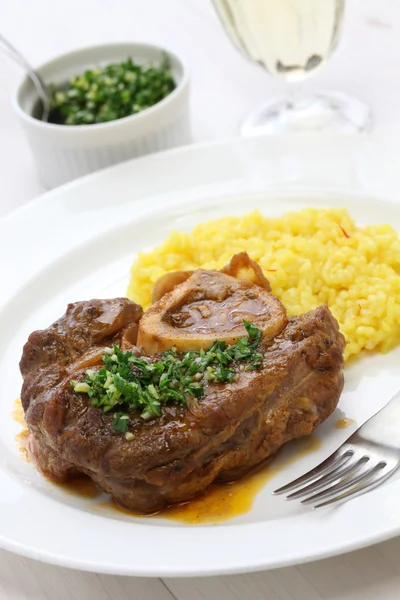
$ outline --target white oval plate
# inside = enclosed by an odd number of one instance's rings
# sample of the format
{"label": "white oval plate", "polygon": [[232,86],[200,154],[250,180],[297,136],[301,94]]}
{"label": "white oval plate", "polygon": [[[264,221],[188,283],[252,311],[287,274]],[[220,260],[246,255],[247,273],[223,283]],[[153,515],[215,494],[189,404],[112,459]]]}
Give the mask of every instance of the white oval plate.
{"label": "white oval plate", "polygon": [[[190,230],[197,222],[227,214],[240,214],[258,206],[267,216],[311,206],[345,206],[359,223],[389,222],[400,231],[400,206],[388,197],[397,193],[396,171],[388,168],[392,156],[385,145],[359,138],[301,136],[239,141],[188,148],[133,161],[82,179],[45,195],[0,222],[0,248],[2,259],[0,314],[0,537],[4,548],[46,562],[98,572],[147,576],[192,576],[241,572],[288,565],[341,553],[396,535],[400,530],[400,481],[394,478],[379,489],[336,508],[314,511],[271,495],[271,491],[319,463],[344,441],[348,434],[386,403],[400,387],[400,348],[385,356],[366,357],[346,369],[346,384],[337,412],[317,430],[323,443],[321,449],[298,459],[267,483],[249,513],[214,526],[187,526],[163,519],[139,519],[108,509],[95,500],[75,497],[48,482],[19,457],[14,437],[19,428],[12,418],[13,403],[22,385],[18,365],[23,343],[32,330],[46,326],[63,313],[68,301],[125,294],[129,275],[128,270],[136,251],[149,248],[161,240],[174,228]],[[333,423],[343,414],[356,420],[351,429],[337,430]],[[367,186],[376,192],[381,186],[386,200],[377,200],[365,191]]]}

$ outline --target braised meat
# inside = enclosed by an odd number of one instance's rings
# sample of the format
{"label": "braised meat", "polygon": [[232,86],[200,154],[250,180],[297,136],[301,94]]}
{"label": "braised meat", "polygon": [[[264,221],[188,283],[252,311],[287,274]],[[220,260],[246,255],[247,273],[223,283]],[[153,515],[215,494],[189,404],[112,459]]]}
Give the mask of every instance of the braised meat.
{"label": "braised meat", "polygon": [[[261,364],[257,370],[247,370],[234,363],[239,376],[230,382],[204,381],[204,396],[195,403],[186,406],[172,402],[164,405],[160,416],[146,421],[137,413],[129,413],[129,439],[113,428],[113,413],[93,405],[87,394],[74,391],[70,379],[81,381],[88,367],[96,372],[103,366],[101,358],[105,348],[116,344],[123,350],[129,348],[138,356],[144,356],[144,350],[134,344],[143,309],[126,299],[119,298],[111,300],[95,300],[68,305],[66,314],[47,329],[32,333],[24,348],[20,366],[24,380],[21,397],[27,423],[35,441],[38,465],[45,472],[57,478],[64,478],[83,472],[123,506],[136,511],[152,513],[172,503],[185,501],[202,492],[215,480],[233,480],[243,475],[273,455],[286,441],[309,434],[335,409],[343,387],[343,359],[344,339],[333,316],[325,306],[282,323],[275,337],[264,336],[260,342]],[[158,354],[145,358],[150,363],[158,360]]]}

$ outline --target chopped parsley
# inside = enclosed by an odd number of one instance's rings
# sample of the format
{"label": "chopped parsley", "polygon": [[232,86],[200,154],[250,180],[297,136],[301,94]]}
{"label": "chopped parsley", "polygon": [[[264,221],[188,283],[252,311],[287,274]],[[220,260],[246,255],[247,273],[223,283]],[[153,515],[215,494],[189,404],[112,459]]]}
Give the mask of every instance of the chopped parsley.
{"label": "chopped parsley", "polygon": [[233,367],[236,361],[245,363],[248,370],[257,370],[262,364],[263,355],[257,351],[262,335],[261,330],[245,320],[244,325],[249,336],[240,338],[236,344],[227,346],[224,341],[215,341],[208,350],[190,351],[179,355],[175,349],[164,352],[156,363],[145,358],[136,356],[130,351],[122,352],[118,346],[105,349],[102,359],[105,366],[98,371],[87,370],[83,381],[70,380],[75,392],[87,393],[93,406],[101,407],[105,413],[122,407],[126,412],[114,412],[113,427],[115,431],[126,435],[129,424],[129,413],[139,411],[142,418],[147,420],[160,416],[163,405],[172,402],[186,406],[189,397],[198,399],[204,395],[203,380],[215,383],[227,383],[238,380],[239,375]]}
{"label": "chopped parsley", "polygon": [[126,433],[128,428],[129,415],[119,412],[114,414],[114,418],[113,425],[114,430],[121,433]]}
{"label": "chopped parsley", "polygon": [[51,86],[51,109],[49,121],[55,123],[69,125],[86,125],[112,121],[138,113],[154,105],[170,94],[176,87],[171,70],[168,56],[164,54],[159,66],[151,65],[145,66],[134,63],[131,58],[121,62],[110,64],[104,67],[88,70],[70,80],[66,87]]}

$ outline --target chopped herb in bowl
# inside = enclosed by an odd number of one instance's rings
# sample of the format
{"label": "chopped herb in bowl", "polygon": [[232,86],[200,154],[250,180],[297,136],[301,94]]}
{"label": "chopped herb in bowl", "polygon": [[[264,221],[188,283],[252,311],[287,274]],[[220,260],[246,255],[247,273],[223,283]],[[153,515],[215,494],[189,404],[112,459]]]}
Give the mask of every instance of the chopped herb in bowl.
{"label": "chopped herb in bowl", "polygon": [[104,67],[85,71],[84,73],[75,77],[64,87],[51,86],[52,94],[52,108],[49,119],[53,123],[69,125],[84,125],[102,123],[119,119],[136,114],[158,103],[171,93],[176,86],[172,73],[168,56],[164,54],[159,66],[145,66],[134,63],[131,58],[118,63],[110,64]]}

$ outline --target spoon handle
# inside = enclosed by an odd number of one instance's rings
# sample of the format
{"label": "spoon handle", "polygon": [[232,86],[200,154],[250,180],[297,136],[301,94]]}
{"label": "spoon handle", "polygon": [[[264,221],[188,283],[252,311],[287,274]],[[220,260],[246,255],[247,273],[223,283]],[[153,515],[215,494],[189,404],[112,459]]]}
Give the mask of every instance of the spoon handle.
{"label": "spoon handle", "polygon": [[2,49],[4,53],[21,67],[25,69],[34,85],[37,93],[42,103],[42,120],[47,122],[49,116],[50,108],[49,96],[47,88],[39,74],[32,68],[30,64],[25,58],[4,36],[0,34],[0,49]]}

